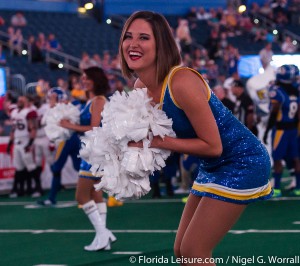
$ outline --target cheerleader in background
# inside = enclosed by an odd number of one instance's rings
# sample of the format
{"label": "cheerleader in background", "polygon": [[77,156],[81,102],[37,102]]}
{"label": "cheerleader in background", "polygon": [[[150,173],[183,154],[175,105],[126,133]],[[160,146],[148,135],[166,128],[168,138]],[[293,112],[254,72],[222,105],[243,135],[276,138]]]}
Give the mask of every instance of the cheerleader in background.
{"label": "cheerleader in background", "polygon": [[[102,191],[96,192],[94,186],[101,178],[93,176],[89,170],[91,166],[85,161],[82,159],[79,172],[79,179],[77,184],[76,199],[83,209],[95,229],[96,233],[95,237],[91,244],[84,247],[85,250],[90,251],[95,251],[103,249],[108,250],[110,249],[110,242],[116,240],[116,237],[106,227],[106,221],[107,207],[106,203],[103,199]],[[65,119],[61,120],[60,125],[65,128],[76,131],[82,134],[87,131],[92,130],[93,127],[100,127],[101,115],[106,100],[105,96],[110,89],[108,80],[103,70],[97,67],[92,67],[84,70],[82,78],[83,85],[86,90],[89,99],[86,105],[82,110],[80,116],[80,125],[76,125]]]}
{"label": "cheerleader in background", "polygon": [[[79,169],[81,159],[78,157],[80,146],[80,140],[77,133],[75,132],[65,141],[61,141],[56,149],[54,142],[50,142],[48,147],[51,153],[55,151],[55,156],[54,161],[50,166],[52,174],[52,178],[51,187],[47,199],[38,200],[37,203],[42,206],[55,206],[57,201],[57,194],[62,187],[61,182],[61,174],[69,156],[71,157],[73,166],[76,171],[80,170]],[[49,91],[48,95],[48,99],[50,108],[52,108],[58,103],[68,103],[68,97],[64,90],[58,87],[54,87]],[[41,122],[44,123],[44,121]]]}

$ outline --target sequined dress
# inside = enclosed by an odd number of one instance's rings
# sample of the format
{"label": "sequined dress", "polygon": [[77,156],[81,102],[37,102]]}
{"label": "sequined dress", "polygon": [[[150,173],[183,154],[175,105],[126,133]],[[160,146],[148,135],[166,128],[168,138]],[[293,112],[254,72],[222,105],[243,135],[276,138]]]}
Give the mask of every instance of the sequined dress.
{"label": "sequined dress", "polygon": [[[259,200],[270,198],[273,192],[269,180],[271,166],[269,155],[263,144],[242,124],[231,113],[211,91],[207,84],[209,97],[208,102],[216,121],[219,131],[223,148],[222,156],[215,158],[200,158],[200,165],[199,172],[190,192],[198,196],[204,196],[229,202],[245,204]],[[167,116],[173,120],[173,128],[176,133],[178,138],[196,138],[196,134],[186,115],[173,98],[169,83],[172,76],[179,68],[177,67],[170,72],[164,83],[161,99],[162,109],[166,112]],[[197,72],[191,69],[194,72],[203,80],[202,76]]]}
{"label": "sequined dress", "polygon": [[[84,108],[81,110],[80,117],[80,125],[90,125],[91,123],[91,108],[94,97],[92,100],[88,101]],[[79,173],[79,177],[82,178],[86,178],[94,180],[100,180],[100,178],[98,177],[93,176],[89,169],[91,168],[91,165],[86,162],[86,161],[82,159],[81,161]],[[102,96],[96,96],[99,97],[104,97]]]}

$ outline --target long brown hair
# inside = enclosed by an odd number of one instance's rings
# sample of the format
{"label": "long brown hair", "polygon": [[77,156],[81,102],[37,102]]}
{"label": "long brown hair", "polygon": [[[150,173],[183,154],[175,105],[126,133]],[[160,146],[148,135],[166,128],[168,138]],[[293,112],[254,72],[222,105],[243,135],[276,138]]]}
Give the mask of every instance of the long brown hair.
{"label": "long brown hair", "polygon": [[97,95],[103,95],[105,96],[110,90],[109,82],[107,77],[103,70],[101,68],[97,67],[91,67],[83,70],[86,75],[88,79],[92,80],[94,85],[94,94]]}
{"label": "long brown hair", "polygon": [[127,20],[125,24],[120,38],[119,47],[120,60],[122,72],[125,77],[130,78],[134,75],[134,71],[129,68],[125,60],[124,55],[122,49],[122,44],[126,33],[129,27],[134,20],[138,19],[142,19],[149,23],[152,29],[154,36],[156,44],[156,53],[157,57],[156,64],[156,82],[159,83],[163,81],[165,77],[169,72],[172,67],[181,64],[181,58],[179,50],[174,38],[172,31],[166,19],[160,14],[154,12],[148,11],[137,11],[130,16]]}

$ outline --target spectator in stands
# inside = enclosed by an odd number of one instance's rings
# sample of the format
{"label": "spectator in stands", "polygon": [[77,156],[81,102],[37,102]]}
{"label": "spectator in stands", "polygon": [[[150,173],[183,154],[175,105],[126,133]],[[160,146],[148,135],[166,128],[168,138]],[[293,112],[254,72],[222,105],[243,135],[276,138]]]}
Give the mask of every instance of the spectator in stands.
{"label": "spectator in stands", "polygon": [[269,65],[272,60],[273,54],[274,54],[272,48],[272,43],[267,43],[264,48],[259,51],[260,60],[262,64],[263,68],[265,68]]}
{"label": "spectator in stands", "polygon": [[258,3],[256,2],[252,2],[251,5],[250,9],[250,13],[255,14],[259,13],[260,9],[260,7]]}
{"label": "spectator in stands", "polygon": [[36,93],[39,97],[43,98],[44,97],[47,95],[48,90],[46,86],[46,81],[43,79],[39,79],[37,82],[36,89]]}
{"label": "spectator in stands", "polygon": [[178,22],[178,26],[176,29],[176,37],[179,41],[181,48],[181,50],[183,54],[188,53],[188,54],[192,52],[191,51],[192,38],[190,33],[189,24],[188,20],[180,18]]}
{"label": "spectator in stands", "polygon": [[71,95],[74,100],[78,100],[79,102],[83,102],[87,101],[87,97],[86,92],[83,87],[82,87],[80,82],[77,82],[73,84],[73,87],[71,91]]}
{"label": "spectator in stands", "polygon": [[291,24],[295,25],[299,25],[300,13],[300,0],[291,0],[289,3],[288,9],[290,17]]}
{"label": "spectator in stands", "polygon": [[268,18],[272,18],[272,12],[273,12],[271,7],[269,1],[265,1],[265,2],[261,8],[260,6],[259,13]]}
{"label": "spectator in stands", "polygon": [[81,58],[81,60],[79,64],[79,68],[82,70],[89,68],[95,65],[93,61],[90,57],[88,53],[87,52],[83,52]]}
{"label": "spectator in stands", "polygon": [[210,12],[210,17],[207,22],[211,27],[215,27],[219,25],[220,18],[219,20],[218,14],[214,8],[211,8],[209,14]]}
{"label": "spectator in stands", "polygon": [[200,20],[208,20],[210,17],[210,13],[205,11],[204,7],[200,7],[198,10],[197,15],[197,19]]}
{"label": "spectator in stands", "polygon": [[248,34],[249,32],[249,35],[252,31],[254,25],[253,24],[250,17],[247,15],[242,15],[240,18],[239,23],[240,29],[241,29],[243,34]]}
{"label": "spectator in stands", "polygon": [[32,35],[31,35],[28,40],[30,52],[31,58],[31,62],[40,62],[44,60],[44,58],[42,52],[37,44],[37,43],[34,36]]}
{"label": "spectator in stands", "polygon": [[115,54],[112,58],[110,66],[111,70],[112,70],[121,74],[121,72],[120,59],[118,53],[116,56]]}
{"label": "spectator in stands", "polygon": [[11,19],[11,25],[15,27],[23,27],[27,25],[27,21],[22,12],[18,12],[12,16]]}
{"label": "spectator in stands", "polygon": [[230,8],[236,11],[237,11],[239,7],[241,4],[241,0],[227,0],[227,8]]}
{"label": "spectator in stands", "polygon": [[101,68],[102,66],[102,60],[99,54],[97,54],[97,53],[93,55],[92,59],[94,62],[96,67],[97,67]]}
{"label": "spectator in stands", "polygon": [[68,84],[66,80],[62,78],[58,78],[57,81],[57,87],[59,87],[61,89],[67,94],[68,98],[70,98],[70,90],[69,92]]}
{"label": "spectator in stands", "polygon": [[297,47],[292,41],[291,37],[289,36],[285,36],[285,39],[281,46],[281,50],[283,53],[287,53],[291,54],[296,52],[297,51]]}
{"label": "spectator in stands", "polygon": [[102,69],[106,72],[108,72],[111,68],[111,55],[109,51],[105,50],[103,53],[102,65]]}
{"label": "spectator in stands", "polygon": [[205,43],[205,48],[206,46],[208,50],[208,54],[209,58],[215,60],[218,55],[219,45],[219,38],[218,34],[219,34],[217,29],[213,28],[210,33],[210,35],[208,39],[207,39]]}
{"label": "spectator in stands", "polygon": [[229,6],[227,9],[227,11],[225,13],[226,23],[229,36],[231,37],[235,36],[235,34],[237,27],[238,23],[237,19],[237,15],[235,11],[232,7]]}
{"label": "spectator in stands", "polygon": [[51,33],[50,35],[49,33],[47,44],[47,50],[62,50],[62,47],[59,42],[56,38],[55,34]]}
{"label": "spectator in stands", "polygon": [[215,86],[217,81],[217,79],[219,75],[218,65],[217,64],[216,65],[214,60],[209,60],[206,67],[207,69],[207,78],[211,87]]}
{"label": "spectator in stands", "polygon": [[196,21],[197,23],[197,8],[195,7],[191,7],[187,15],[186,14],[186,18],[188,21],[191,29],[193,29],[197,27]]}
{"label": "spectator in stands", "polygon": [[219,45],[219,57],[223,57],[224,54],[226,49],[228,48],[228,44],[229,45],[227,32],[221,32],[220,36]]}
{"label": "spectator in stands", "polygon": [[8,44],[8,47],[12,52],[13,48],[13,41],[15,33],[15,29],[12,27],[8,27],[7,29],[8,39],[6,40]]}
{"label": "spectator in stands", "polygon": [[226,76],[230,76],[234,73],[236,73],[238,68],[238,64],[240,57],[239,50],[230,44],[231,45],[228,45],[227,49],[225,49],[223,54],[222,68],[222,72],[224,72]]}
{"label": "spectator in stands", "polygon": [[4,26],[5,25],[5,21],[3,17],[0,16],[0,26]]}
{"label": "spectator in stands", "polygon": [[45,34],[40,32],[38,35],[37,41],[37,45],[41,51],[45,51],[47,48],[47,41],[45,37]]}
{"label": "spectator in stands", "polygon": [[12,37],[12,50],[17,53],[17,54],[21,56],[22,55],[23,41],[23,37],[22,33],[20,29],[17,29]]}
{"label": "spectator in stands", "polygon": [[277,28],[280,27],[280,28],[283,27],[289,23],[287,15],[282,11],[278,11],[276,15],[274,16],[275,20],[275,21]]}

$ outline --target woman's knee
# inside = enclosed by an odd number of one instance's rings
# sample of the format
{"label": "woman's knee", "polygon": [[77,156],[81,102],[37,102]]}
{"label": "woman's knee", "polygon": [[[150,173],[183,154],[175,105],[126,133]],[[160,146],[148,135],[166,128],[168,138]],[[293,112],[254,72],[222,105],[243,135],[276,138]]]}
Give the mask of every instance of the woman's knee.
{"label": "woman's knee", "polygon": [[179,252],[181,257],[188,258],[203,258],[203,259],[207,258],[211,258],[212,254],[212,250],[206,245],[204,244],[202,245],[197,243],[197,245],[196,245],[191,242],[187,243],[183,242],[181,245]]}
{"label": "woman's knee", "polygon": [[177,258],[181,257],[180,248],[180,244],[175,242],[174,247],[173,246],[175,257]]}

